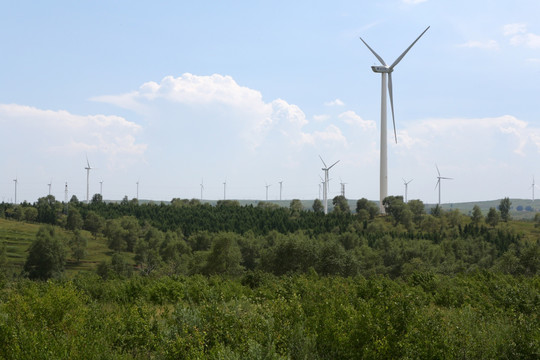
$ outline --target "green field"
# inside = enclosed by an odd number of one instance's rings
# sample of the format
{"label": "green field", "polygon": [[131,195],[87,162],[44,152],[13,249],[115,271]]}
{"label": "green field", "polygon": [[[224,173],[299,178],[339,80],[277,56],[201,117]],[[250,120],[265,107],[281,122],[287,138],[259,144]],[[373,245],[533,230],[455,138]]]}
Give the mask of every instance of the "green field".
{"label": "green field", "polygon": [[[22,269],[27,255],[27,251],[41,225],[4,219],[0,219],[0,242],[4,242],[6,246],[8,261],[8,265],[13,271],[18,272]],[[94,270],[96,266],[99,262],[111,260],[112,251],[106,247],[105,239],[100,235],[96,239],[87,232],[83,231],[88,239],[87,251],[88,255],[78,263],[71,257],[71,253],[68,250],[68,256],[66,266],[66,276],[71,276],[80,270]],[[72,236],[70,232],[58,227],[57,230],[66,239]]]}

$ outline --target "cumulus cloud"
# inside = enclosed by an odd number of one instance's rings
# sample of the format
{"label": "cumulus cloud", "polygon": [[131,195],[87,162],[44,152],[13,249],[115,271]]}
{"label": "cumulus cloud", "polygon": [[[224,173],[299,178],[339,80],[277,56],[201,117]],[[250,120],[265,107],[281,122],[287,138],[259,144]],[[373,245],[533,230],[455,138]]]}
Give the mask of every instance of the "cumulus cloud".
{"label": "cumulus cloud", "polygon": [[163,78],[160,83],[151,81],[143,84],[138,90],[124,94],[94,97],[93,100],[112,104],[148,115],[152,108],[155,110],[159,101],[164,101],[169,104],[176,104],[189,107],[193,113],[206,114],[206,118],[210,117],[209,112],[214,111],[213,115],[216,119],[213,124],[221,118],[226,122],[228,127],[240,133],[241,137],[254,149],[261,145],[267,133],[279,126],[282,134],[289,137],[294,137],[294,132],[299,136],[300,128],[308,123],[305,115],[300,108],[281,99],[265,102],[260,92],[240,85],[231,77],[217,74],[206,76],[200,76],[186,73],[178,77],[168,76]]}
{"label": "cumulus cloud", "polygon": [[325,106],[343,106],[345,105],[343,101],[339,99],[335,99],[335,100],[327,102],[324,103]]}
{"label": "cumulus cloud", "polygon": [[527,31],[527,25],[522,23],[515,23],[513,24],[508,24],[503,27],[503,34],[510,38],[510,44],[516,46],[524,46],[533,49],[540,49],[540,35],[538,35]]}
{"label": "cumulus cloud", "polygon": [[495,50],[499,49],[499,45],[497,41],[493,40],[488,40],[486,41],[469,41],[463,44],[458,45],[459,47],[470,48],[475,48],[487,50]]}
{"label": "cumulus cloud", "polygon": [[44,110],[33,107],[14,104],[0,104],[0,123],[5,130],[12,135],[10,139],[4,141],[4,145],[8,144],[15,139],[26,139],[26,146],[32,148],[34,152],[52,154],[82,152],[88,151],[105,154],[108,158],[111,164],[116,163],[119,156],[141,156],[145,151],[148,145],[137,142],[136,136],[141,130],[140,126],[121,117],[108,115],[78,115],[62,110],[55,111],[51,110]]}
{"label": "cumulus cloud", "polygon": [[364,130],[371,129],[375,129],[376,125],[374,121],[369,120],[365,120],[363,119],[353,111],[347,111],[340,114],[339,117],[342,120],[347,124],[357,126]]}

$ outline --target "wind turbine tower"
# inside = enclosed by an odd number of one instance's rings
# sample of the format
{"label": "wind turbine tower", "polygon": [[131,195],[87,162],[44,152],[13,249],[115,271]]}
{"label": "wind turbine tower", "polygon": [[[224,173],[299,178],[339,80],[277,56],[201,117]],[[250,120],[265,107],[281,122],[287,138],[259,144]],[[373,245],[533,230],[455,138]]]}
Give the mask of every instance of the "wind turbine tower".
{"label": "wind turbine tower", "polygon": [[341,178],[340,180],[341,190],[341,197],[342,195],[345,199],[345,186],[347,183],[342,182]]}
{"label": "wind turbine tower", "polygon": [[16,206],[17,202],[17,187],[18,181],[17,177],[13,180],[14,182],[14,203]]}
{"label": "wind turbine tower", "polygon": [[64,201],[67,207],[68,199],[68,184],[69,183],[65,182],[65,198],[64,196],[65,201]]}
{"label": "wind turbine tower", "polygon": [[265,185],[266,189],[266,201],[268,201],[268,189],[271,185],[272,184],[267,184]]}
{"label": "wind turbine tower", "polygon": [[388,197],[388,181],[387,158],[387,84],[391,107],[395,141],[397,142],[397,136],[395,122],[393,100],[392,73],[395,67],[403,58],[412,47],[424,34],[429,29],[429,25],[408,48],[389,66],[384,61],[361,37],[360,39],[379,61],[382,66],[372,66],[372,71],[376,73],[381,73],[382,77],[381,88],[381,123],[380,158],[380,211],[383,215],[385,213],[383,203],[384,198]]}
{"label": "wind turbine tower", "polygon": [[534,202],[535,198],[534,189],[535,191],[535,180],[533,175],[532,187],[531,185],[532,193],[532,202]]}
{"label": "wind turbine tower", "polygon": [[405,188],[405,203],[409,202],[408,201],[407,199],[408,188],[408,184],[414,180],[412,179],[408,181],[407,182],[404,178],[403,180]]}
{"label": "wind turbine tower", "polygon": [[226,200],[226,182],[227,181],[223,182],[224,190],[224,200]]}
{"label": "wind turbine tower", "polygon": [[100,194],[102,198],[103,196],[102,190],[103,186],[103,180],[101,180],[100,183]]}
{"label": "wind turbine tower", "polygon": [[91,168],[87,156],[87,167],[85,168],[87,172],[87,186],[86,201],[88,205],[89,203],[89,192],[90,194],[89,187],[89,176]]}
{"label": "wind turbine tower", "polygon": [[438,203],[439,207],[441,203],[441,180],[446,180],[444,179],[452,180],[453,178],[446,177],[442,177],[439,170],[437,164],[436,167],[438,173],[437,180],[438,178],[435,188],[439,187],[438,188]]}
{"label": "wind turbine tower", "polygon": [[281,202],[282,198],[282,187],[283,181],[279,181],[280,187],[280,194],[279,199]]}
{"label": "wind turbine tower", "polygon": [[51,181],[47,184],[49,189],[48,195],[50,196],[51,194],[51,192],[52,178]]}
{"label": "wind turbine tower", "polygon": [[328,207],[327,200],[328,192],[329,174],[329,170],[339,162],[340,160],[336,161],[335,163],[328,167],[320,155],[319,156],[320,158],[323,163],[324,167],[322,169],[324,172],[325,176],[324,181],[323,192],[324,212],[326,215],[328,212]]}
{"label": "wind turbine tower", "polygon": [[139,197],[139,179],[136,183],[137,190],[136,193],[136,198],[138,201]]}
{"label": "wind turbine tower", "polygon": [[200,198],[202,202],[203,199],[203,189],[204,191],[203,179],[201,179],[200,189],[201,193]]}

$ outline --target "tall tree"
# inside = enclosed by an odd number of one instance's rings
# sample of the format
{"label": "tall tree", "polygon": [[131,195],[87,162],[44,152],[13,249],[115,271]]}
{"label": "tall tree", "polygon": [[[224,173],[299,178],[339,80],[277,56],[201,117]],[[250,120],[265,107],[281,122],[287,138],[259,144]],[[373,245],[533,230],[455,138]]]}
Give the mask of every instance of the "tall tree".
{"label": "tall tree", "polygon": [[30,246],[28,256],[24,265],[24,269],[30,278],[43,280],[58,276],[63,273],[66,259],[66,252],[64,244],[56,232],[55,228],[51,225],[41,226],[36,235],[36,238]]}
{"label": "tall tree", "polygon": [[511,206],[511,202],[509,198],[505,197],[500,201],[499,208],[501,215],[501,220],[505,222],[506,222],[511,219],[510,218],[510,214],[509,214]]}
{"label": "tall tree", "polygon": [[483,216],[480,208],[478,205],[474,205],[471,216],[471,219],[474,225],[479,225],[483,219]]}
{"label": "tall tree", "polygon": [[339,195],[335,197],[334,197],[332,201],[334,208],[333,212],[342,213],[350,213],[350,208],[347,200],[344,196],[340,195]]}
{"label": "tall tree", "polygon": [[500,216],[498,211],[493,207],[491,207],[488,212],[487,216],[486,217],[486,223],[494,227],[497,225],[500,219]]}

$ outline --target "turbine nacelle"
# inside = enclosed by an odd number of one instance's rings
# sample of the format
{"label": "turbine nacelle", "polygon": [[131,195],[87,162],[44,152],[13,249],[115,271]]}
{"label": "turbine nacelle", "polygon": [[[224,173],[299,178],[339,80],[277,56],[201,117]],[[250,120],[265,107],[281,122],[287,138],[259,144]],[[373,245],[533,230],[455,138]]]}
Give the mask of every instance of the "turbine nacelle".
{"label": "turbine nacelle", "polygon": [[389,73],[393,72],[393,68],[386,66],[371,66],[373,72],[378,73]]}

